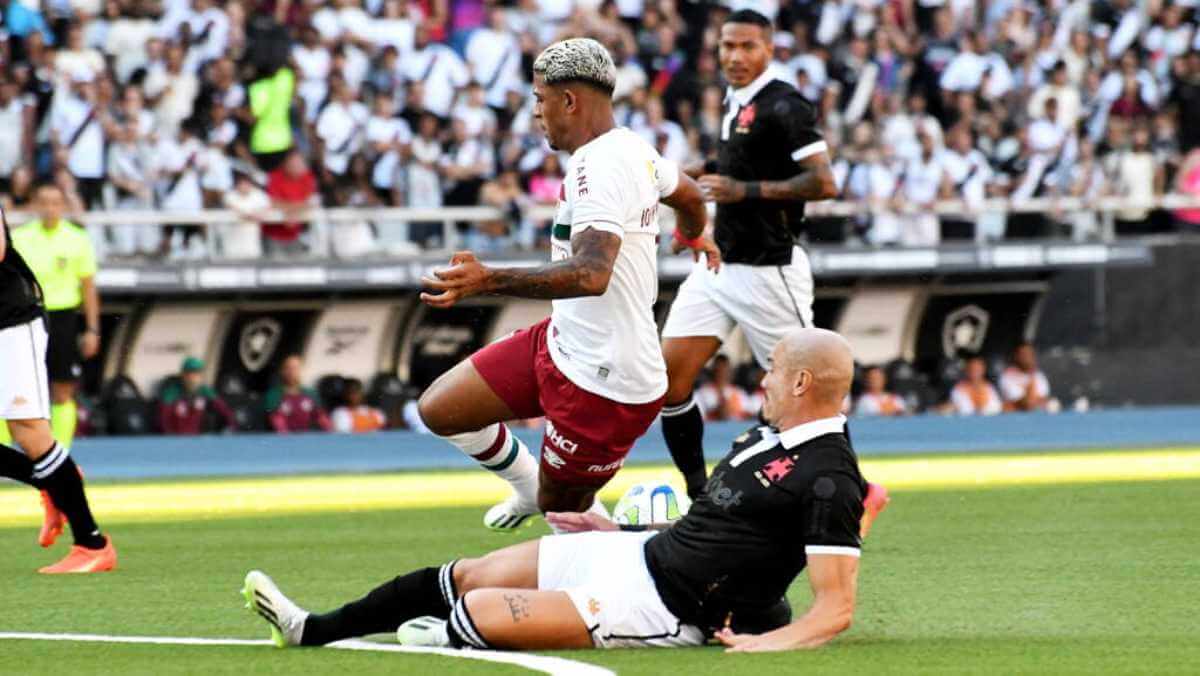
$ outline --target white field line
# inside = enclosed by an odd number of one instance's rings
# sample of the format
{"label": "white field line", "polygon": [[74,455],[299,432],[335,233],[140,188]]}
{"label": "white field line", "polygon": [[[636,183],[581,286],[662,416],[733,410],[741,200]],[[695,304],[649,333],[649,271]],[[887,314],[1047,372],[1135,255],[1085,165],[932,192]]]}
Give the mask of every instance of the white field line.
{"label": "white field line", "polygon": [[[529,654],[479,650],[458,650],[447,648],[413,647],[356,640],[348,640],[329,644],[329,648],[347,650],[423,654],[428,654],[516,665],[538,672],[560,676],[615,676],[615,672],[595,665],[560,658]],[[113,643],[124,644],[238,646],[274,646],[270,640],[259,640],[220,638],[131,636],[59,633],[17,632],[0,632],[0,640],[26,640]]]}

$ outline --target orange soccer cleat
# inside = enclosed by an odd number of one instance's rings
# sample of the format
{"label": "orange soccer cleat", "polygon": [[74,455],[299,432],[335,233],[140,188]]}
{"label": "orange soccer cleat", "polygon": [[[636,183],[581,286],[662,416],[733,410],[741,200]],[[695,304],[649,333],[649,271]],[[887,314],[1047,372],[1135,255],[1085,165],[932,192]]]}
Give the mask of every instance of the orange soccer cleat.
{"label": "orange soccer cleat", "polygon": [[111,537],[106,536],[106,544],[102,549],[96,550],[90,549],[77,545],[72,547],[68,555],[58,563],[41,568],[37,572],[45,574],[65,574],[90,573],[110,571],[116,568],[117,556]]}
{"label": "orange soccer cleat", "polygon": [[868,534],[873,522],[886,507],[890,500],[887,489],[883,485],[874,483],[868,483],[868,490],[863,502],[864,506],[864,512],[860,524],[860,537],[865,539]]}
{"label": "orange soccer cleat", "polygon": [[44,512],[44,520],[38,538],[39,545],[44,548],[52,547],[63,532],[66,521],[65,515],[58,509],[47,492],[42,490],[40,496]]}

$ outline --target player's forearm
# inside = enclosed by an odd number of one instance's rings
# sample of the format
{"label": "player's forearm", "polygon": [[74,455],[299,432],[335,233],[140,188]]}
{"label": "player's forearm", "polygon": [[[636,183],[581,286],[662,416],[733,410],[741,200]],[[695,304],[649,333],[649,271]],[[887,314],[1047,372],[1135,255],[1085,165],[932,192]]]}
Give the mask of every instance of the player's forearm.
{"label": "player's forearm", "polygon": [[837,197],[836,181],[828,165],[823,164],[806,170],[789,179],[781,181],[750,182],[746,184],[746,199],[752,199],[756,197],[766,200],[795,201],[799,200],[814,201]]}
{"label": "player's forearm", "polygon": [[100,328],[100,299],[98,290],[92,277],[88,277],[82,281],[83,291],[83,308],[86,330],[90,332],[98,333]]}
{"label": "player's forearm", "polygon": [[662,200],[664,204],[676,210],[678,216],[677,228],[685,239],[692,240],[702,235],[707,225],[708,214],[701,188],[685,171],[680,170],[679,184],[672,194]]}
{"label": "player's forearm", "polygon": [[607,289],[612,270],[606,262],[590,256],[577,255],[572,257],[533,269],[503,268],[492,269],[487,287],[488,293],[535,299],[559,299],[602,295]]}
{"label": "player's forearm", "polygon": [[763,637],[778,637],[790,649],[813,649],[825,644],[850,627],[854,608],[848,604],[829,602],[824,603],[817,601],[804,616],[790,624],[763,635]]}

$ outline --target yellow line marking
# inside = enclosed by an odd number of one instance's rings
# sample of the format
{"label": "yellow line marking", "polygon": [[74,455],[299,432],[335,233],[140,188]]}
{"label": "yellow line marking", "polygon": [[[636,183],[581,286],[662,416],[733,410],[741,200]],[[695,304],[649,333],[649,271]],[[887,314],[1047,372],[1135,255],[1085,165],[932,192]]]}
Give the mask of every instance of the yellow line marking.
{"label": "yellow line marking", "polygon": [[[87,491],[101,523],[144,522],[374,510],[466,506],[489,506],[509,495],[508,485],[483,470],[384,474],[221,479],[217,480],[93,484]],[[933,490],[1039,484],[1060,484],[1200,478],[1200,449],[1168,449],[1156,451],[1141,451],[871,459],[862,461],[863,475],[894,490],[914,489]],[[40,521],[41,509],[35,493],[23,487],[0,489],[0,526],[32,526]],[[635,466],[623,469],[601,495],[611,503],[635,482],[675,478],[674,469],[666,466]]]}

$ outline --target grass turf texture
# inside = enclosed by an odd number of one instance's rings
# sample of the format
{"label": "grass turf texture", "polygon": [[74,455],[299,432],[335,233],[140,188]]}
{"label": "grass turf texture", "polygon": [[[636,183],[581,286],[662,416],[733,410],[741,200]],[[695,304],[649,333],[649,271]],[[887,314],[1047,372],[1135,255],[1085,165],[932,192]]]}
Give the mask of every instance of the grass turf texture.
{"label": "grass turf texture", "polygon": [[[1200,654],[1193,595],[1200,575],[1200,526],[1194,518],[1200,479],[1146,482],[992,487],[966,490],[900,489],[866,545],[860,581],[860,602],[855,626],[834,644],[817,652],[753,656],[725,656],[716,649],[573,652],[562,656],[606,666],[622,674],[713,673],[728,675],[770,673],[1195,673]],[[156,523],[121,523],[112,526],[122,556],[120,571],[100,576],[47,578],[31,572],[62,553],[37,550],[34,524],[0,528],[0,631],[67,632],[129,635],[267,638],[266,624],[242,608],[239,587],[245,571],[258,566],[274,576],[283,589],[306,607],[322,610],[354,597],[395,574],[455,557],[479,554],[516,540],[483,530],[477,506],[330,513]],[[522,669],[449,658],[324,650],[278,650],[267,647],[158,646],[60,643],[0,640],[0,674],[123,673],[521,673]],[[790,591],[793,603],[801,612],[809,600],[804,577]],[[521,538],[545,532],[542,524],[521,531]]]}

